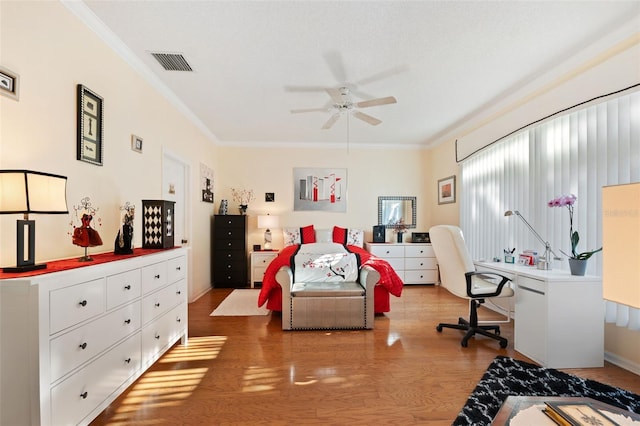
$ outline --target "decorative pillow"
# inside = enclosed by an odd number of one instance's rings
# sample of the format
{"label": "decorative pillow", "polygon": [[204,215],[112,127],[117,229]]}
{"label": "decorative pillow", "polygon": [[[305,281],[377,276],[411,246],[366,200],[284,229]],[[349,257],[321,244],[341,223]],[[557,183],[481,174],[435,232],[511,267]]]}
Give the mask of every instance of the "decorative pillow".
{"label": "decorative pillow", "polygon": [[315,243],[316,241],[314,227],[313,225],[311,225],[304,227],[300,228],[301,244]]}
{"label": "decorative pillow", "polygon": [[347,229],[334,226],[333,231],[333,242],[346,245],[352,245],[360,247],[364,247],[364,231],[357,229]]}
{"label": "decorative pillow", "polygon": [[301,244],[301,237],[300,228],[283,228],[284,245],[285,247],[293,245],[297,245]]}
{"label": "decorative pillow", "polygon": [[364,231],[362,230],[357,229],[353,229],[349,228],[347,232],[346,244],[360,247],[364,247]]}
{"label": "decorative pillow", "polygon": [[334,225],[333,232],[333,242],[341,244],[346,244],[347,239],[346,234],[347,236],[347,229],[335,226]]}

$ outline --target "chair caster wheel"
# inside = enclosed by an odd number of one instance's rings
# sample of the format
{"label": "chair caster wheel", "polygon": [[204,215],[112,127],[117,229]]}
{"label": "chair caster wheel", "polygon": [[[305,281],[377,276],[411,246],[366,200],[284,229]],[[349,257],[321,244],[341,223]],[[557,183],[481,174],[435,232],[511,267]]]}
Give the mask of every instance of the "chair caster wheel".
{"label": "chair caster wheel", "polygon": [[500,345],[501,348],[506,348],[507,346],[507,342],[502,342],[501,340]]}
{"label": "chair caster wheel", "polygon": [[438,332],[442,332],[442,328],[443,329],[439,324],[436,328],[436,329]]}
{"label": "chair caster wheel", "polygon": [[462,341],[461,344],[461,346],[466,348],[467,346],[468,348],[468,342],[466,341]]}
{"label": "chair caster wheel", "polygon": [[500,330],[496,330],[495,333],[495,335],[500,336]]}

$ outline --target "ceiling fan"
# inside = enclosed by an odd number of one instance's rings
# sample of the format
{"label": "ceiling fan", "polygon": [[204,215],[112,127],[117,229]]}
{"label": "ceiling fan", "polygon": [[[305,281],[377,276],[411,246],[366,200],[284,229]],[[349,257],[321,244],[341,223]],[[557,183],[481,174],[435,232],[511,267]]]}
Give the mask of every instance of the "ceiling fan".
{"label": "ceiling fan", "polygon": [[338,88],[327,88],[323,89],[329,94],[333,103],[329,107],[317,108],[297,109],[291,110],[291,113],[324,112],[334,112],[326,123],[322,126],[322,129],[328,130],[337,122],[341,115],[347,113],[373,126],[380,124],[381,120],[378,119],[359,110],[358,109],[397,103],[396,97],[391,96],[357,102],[353,102],[349,88],[345,86]]}

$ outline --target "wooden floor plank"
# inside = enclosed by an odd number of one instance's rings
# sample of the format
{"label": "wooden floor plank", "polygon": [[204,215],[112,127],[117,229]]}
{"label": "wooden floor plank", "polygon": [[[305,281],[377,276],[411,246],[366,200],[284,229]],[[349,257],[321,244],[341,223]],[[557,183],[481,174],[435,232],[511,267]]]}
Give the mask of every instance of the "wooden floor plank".
{"label": "wooden floor plank", "polygon": [[[502,325],[502,335],[510,340],[508,347],[502,350],[496,341],[482,337],[472,339],[467,348],[460,347],[461,331],[444,329],[440,334],[434,328],[440,322],[457,322],[458,316],[466,316],[467,303],[437,286],[405,286],[402,298],[391,297],[392,312],[375,316],[375,330],[351,331],[281,331],[281,316],[274,313],[261,317],[209,317],[210,312],[233,290],[214,289],[189,306],[189,346],[176,345],[94,421],[92,425],[278,425],[331,424],[335,425],[408,424],[450,425],[488,366],[498,354],[531,361],[513,350],[513,323]],[[564,370],[569,373],[611,384],[640,394],[640,377],[606,362],[605,368]],[[480,314],[487,317],[495,315],[485,311]]]}

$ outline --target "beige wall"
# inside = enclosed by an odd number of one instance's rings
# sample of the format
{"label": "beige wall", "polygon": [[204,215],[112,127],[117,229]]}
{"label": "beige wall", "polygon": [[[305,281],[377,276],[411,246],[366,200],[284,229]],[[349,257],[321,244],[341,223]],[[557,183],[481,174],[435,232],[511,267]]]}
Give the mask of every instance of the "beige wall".
{"label": "beige wall", "polygon": [[[98,208],[102,224],[94,223],[105,244],[90,250],[95,253],[113,250],[113,243],[120,224],[119,206],[128,200],[137,206],[135,245],[141,246],[141,200],[161,198],[162,149],[169,149],[191,165],[192,207],[191,224],[194,230],[208,229],[212,206],[198,201],[200,160],[214,168],[216,164],[216,149],[213,143],[161,96],[91,31],[58,2],[0,2],[0,64],[20,75],[20,97],[18,102],[0,96],[0,168],[32,169],[68,176],[67,200],[70,208],[87,195]],[[100,167],[76,160],[76,84],[83,84],[104,98],[104,166]],[[42,261],[83,255],[83,249],[71,243],[70,215],[32,215],[36,222],[36,261]],[[0,219],[0,264],[4,266],[15,265],[15,215],[2,215]],[[194,232],[191,239],[191,260],[193,265],[209,264],[209,233]],[[191,294],[200,293],[210,285],[209,268],[194,267],[192,271]],[[131,133],[144,138],[144,151],[141,155],[131,150]]]}
{"label": "beige wall", "polygon": [[[434,185],[431,181],[426,163],[427,152],[420,150],[393,150],[348,148],[317,149],[273,148],[238,148],[224,147],[220,149],[220,158],[224,158],[216,171],[218,190],[216,194],[216,207],[221,199],[229,199],[230,213],[237,212],[237,203],[232,200],[231,188],[241,188],[254,190],[257,199],[249,204],[249,245],[262,244],[264,231],[256,228],[257,215],[269,213],[279,216],[281,227],[297,227],[312,224],[317,228],[330,228],[336,226],[364,229],[366,239],[371,239],[373,225],[377,225],[377,196],[417,196],[417,230],[426,231],[430,225],[430,205],[434,202],[428,189]],[[293,211],[294,194],[293,167],[322,168],[346,168],[348,185],[347,192],[347,213],[327,212]],[[273,232],[273,247],[282,247],[282,231]],[[275,192],[275,203],[264,202],[264,192]],[[392,234],[387,231],[387,240],[391,240]]]}

